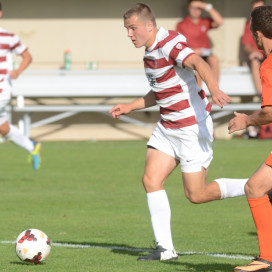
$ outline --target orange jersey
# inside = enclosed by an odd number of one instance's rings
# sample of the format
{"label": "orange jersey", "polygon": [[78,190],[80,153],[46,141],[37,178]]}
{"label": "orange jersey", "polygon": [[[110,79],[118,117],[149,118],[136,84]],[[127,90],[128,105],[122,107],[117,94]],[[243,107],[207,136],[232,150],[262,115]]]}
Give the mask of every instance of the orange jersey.
{"label": "orange jersey", "polygon": [[272,106],[272,54],[270,53],[266,59],[262,64],[260,68],[260,74],[262,86],[262,103],[261,105],[262,107],[267,106]]}
{"label": "orange jersey", "polygon": [[268,166],[272,167],[272,153],[270,153],[270,154],[266,160],[265,162]]}

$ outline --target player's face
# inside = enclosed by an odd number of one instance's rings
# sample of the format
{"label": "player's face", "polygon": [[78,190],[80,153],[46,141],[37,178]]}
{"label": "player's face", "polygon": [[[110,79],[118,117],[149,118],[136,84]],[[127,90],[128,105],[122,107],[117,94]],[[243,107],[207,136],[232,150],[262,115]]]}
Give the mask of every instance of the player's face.
{"label": "player's face", "polygon": [[190,3],[188,7],[188,11],[191,18],[192,17],[194,19],[199,19],[201,17],[202,11],[199,7],[195,6],[194,1]]}
{"label": "player's face", "polygon": [[252,4],[252,10],[260,6],[264,6],[265,5],[263,1],[258,1],[260,2],[256,2]]}
{"label": "player's face", "polygon": [[256,43],[258,49],[263,50],[264,50],[263,46],[262,41],[259,36],[261,34],[257,34],[259,33],[253,31],[252,28],[251,21],[250,23],[250,28],[254,42]]}
{"label": "player's face", "polygon": [[128,32],[128,36],[131,40],[137,49],[138,48],[145,46],[146,47],[150,47],[153,43],[153,41],[151,41],[151,36],[150,25],[147,23],[139,19],[138,15],[133,15],[129,18],[125,19],[124,24],[124,25]]}

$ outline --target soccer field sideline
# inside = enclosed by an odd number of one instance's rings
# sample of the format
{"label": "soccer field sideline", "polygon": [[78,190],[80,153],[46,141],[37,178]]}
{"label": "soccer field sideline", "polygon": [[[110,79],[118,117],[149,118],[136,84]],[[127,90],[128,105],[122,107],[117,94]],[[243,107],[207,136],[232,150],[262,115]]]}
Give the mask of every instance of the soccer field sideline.
{"label": "soccer field sideline", "polygon": [[[83,248],[81,249],[90,248],[98,248],[105,249],[118,250],[132,252],[149,252],[153,251],[151,249],[135,248],[116,246],[101,246],[89,244],[82,244],[62,243],[52,243],[51,245],[56,247],[77,248]],[[191,252],[177,252],[179,256],[194,255],[201,255],[213,257],[218,258],[234,259],[241,260],[250,260],[254,259],[254,257],[241,255],[237,254],[238,255],[233,255],[215,253],[201,252],[193,252],[189,251]],[[0,241],[1,244],[15,244],[15,241]]]}

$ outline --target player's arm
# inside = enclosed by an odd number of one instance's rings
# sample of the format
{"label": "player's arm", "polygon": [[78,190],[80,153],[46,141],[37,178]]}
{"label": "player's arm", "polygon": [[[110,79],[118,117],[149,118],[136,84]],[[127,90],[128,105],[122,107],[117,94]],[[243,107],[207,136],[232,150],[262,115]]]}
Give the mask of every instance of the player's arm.
{"label": "player's arm", "polygon": [[29,66],[32,61],[32,57],[28,51],[27,49],[20,55],[22,58],[22,60],[17,70],[12,70],[10,73],[10,77],[13,79],[19,78],[17,77]]}
{"label": "player's arm", "polygon": [[209,90],[213,100],[213,102],[221,108],[229,102],[231,101],[231,98],[224,93],[224,92],[219,89],[218,83],[215,77],[212,72],[210,67],[201,57],[196,54],[191,54],[188,58],[184,60],[183,64],[184,66],[197,71],[202,80],[205,82]]}
{"label": "player's arm", "polygon": [[245,44],[243,47],[245,52],[249,55],[250,54],[254,52],[255,51],[256,51],[253,47],[253,46],[249,44]]}
{"label": "player's arm", "polygon": [[208,12],[212,20],[213,20],[212,25],[213,28],[216,28],[223,24],[223,18],[219,12],[209,3],[204,2],[200,1],[194,1],[190,4],[193,6],[197,8],[199,8]]}
{"label": "player's arm", "polygon": [[267,124],[272,122],[272,106],[266,106],[262,108],[262,110],[256,113],[249,115],[248,115],[241,113],[234,112],[235,116],[234,118],[230,120],[228,127],[229,131],[229,134],[233,133],[233,132],[245,129],[250,126],[258,126]]}
{"label": "player's arm", "polygon": [[130,113],[132,111],[147,108],[156,105],[156,100],[153,91],[149,91],[145,96],[135,100],[133,102],[126,104],[118,104],[111,109],[110,112],[111,113],[113,118],[120,118],[121,115]]}

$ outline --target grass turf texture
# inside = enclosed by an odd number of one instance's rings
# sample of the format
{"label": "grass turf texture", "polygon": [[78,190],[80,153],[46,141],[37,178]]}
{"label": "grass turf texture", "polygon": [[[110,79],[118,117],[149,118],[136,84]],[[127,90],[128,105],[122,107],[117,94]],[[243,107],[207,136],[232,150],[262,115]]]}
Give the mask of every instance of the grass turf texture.
{"label": "grass turf texture", "polygon": [[[14,241],[19,233],[28,228],[38,228],[45,232],[53,242],[63,243],[86,244],[101,246],[120,246],[149,249],[154,239],[144,190],[141,184],[146,149],[144,141],[131,142],[65,142],[43,143],[42,158],[42,168],[38,171],[33,171],[26,161],[27,153],[10,143],[1,144],[0,162],[0,185],[1,189],[0,206],[1,213],[0,228],[0,241]],[[258,254],[258,246],[254,224],[245,197],[213,202],[201,205],[190,204],[184,195],[179,166],[168,179],[165,186],[168,194],[172,212],[172,233],[176,250],[180,252],[204,252],[224,254],[253,256]],[[23,263],[16,256],[13,244],[0,244],[0,271],[127,271],[214,271],[233,271],[233,266],[246,264],[250,261],[198,255],[188,256],[179,256],[179,260],[175,262],[137,262],[136,257],[147,252],[131,252],[123,250],[99,248],[66,248],[53,246],[48,260],[43,264],[35,266]],[[222,177],[245,178],[251,175],[269,154],[271,146],[270,141],[244,140],[215,140],[214,145],[214,159],[210,168],[208,180]]]}

